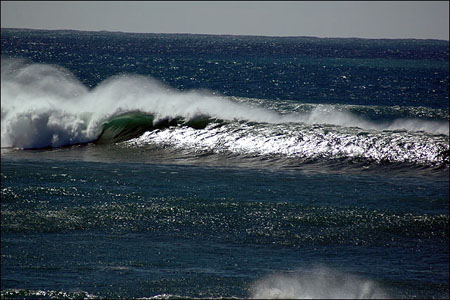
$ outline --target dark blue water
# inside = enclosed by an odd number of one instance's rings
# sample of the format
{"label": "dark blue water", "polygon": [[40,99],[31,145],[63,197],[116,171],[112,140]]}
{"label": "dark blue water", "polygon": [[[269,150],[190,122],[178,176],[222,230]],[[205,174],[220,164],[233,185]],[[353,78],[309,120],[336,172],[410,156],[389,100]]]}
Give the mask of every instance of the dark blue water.
{"label": "dark blue water", "polygon": [[109,33],[105,32],[49,31],[2,29],[2,124],[1,191],[2,195],[1,276],[2,298],[232,298],[449,298],[449,237],[448,42],[433,40],[380,40]]}
{"label": "dark blue water", "polygon": [[115,33],[101,32],[2,30],[2,56],[18,56],[30,59],[34,62],[56,64],[69,69],[88,87],[93,87],[116,74],[128,73],[154,76],[176,89],[208,89],[229,96],[233,96],[268,99],[299,100],[303,102],[378,105],[422,106],[448,109],[448,81],[449,77],[448,62],[449,57],[448,42],[436,40],[388,40],[295,38],[238,36]]}

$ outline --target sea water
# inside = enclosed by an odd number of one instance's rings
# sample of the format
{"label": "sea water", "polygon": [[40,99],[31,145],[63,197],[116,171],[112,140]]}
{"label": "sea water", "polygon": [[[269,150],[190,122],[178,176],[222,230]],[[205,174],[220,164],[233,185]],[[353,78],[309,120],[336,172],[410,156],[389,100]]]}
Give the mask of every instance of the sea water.
{"label": "sea water", "polygon": [[306,37],[273,37],[27,30],[1,29],[1,296],[9,298],[449,298],[449,256],[449,46],[446,40],[323,39]]}

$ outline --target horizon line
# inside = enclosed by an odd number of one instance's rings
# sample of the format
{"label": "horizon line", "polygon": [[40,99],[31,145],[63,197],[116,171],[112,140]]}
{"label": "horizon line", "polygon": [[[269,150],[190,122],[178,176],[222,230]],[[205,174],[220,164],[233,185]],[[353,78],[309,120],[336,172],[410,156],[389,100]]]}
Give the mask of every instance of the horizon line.
{"label": "horizon line", "polygon": [[382,38],[360,37],[351,36],[347,37],[324,37],[304,35],[290,35],[282,36],[272,35],[250,34],[241,34],[201,33],[177,32],[168,33],[166,32],[137,32],[131,31],[109,30],[94,30],[72,29],[59,29],[37,28],[6,27],[0,27],[1,30],[5,29],[14,30],[25,30],[48,31],[68,31],[91,32],[121,33],[130,34],[156,34],[179,35],[197,35],[228,36],[258,37],[287,38],[303,38],[326,39],[350,39],[373,40],[427,40],[442,41],[449,42],[450,40],[441,39],[437,38],[396,38],[390,37]]}

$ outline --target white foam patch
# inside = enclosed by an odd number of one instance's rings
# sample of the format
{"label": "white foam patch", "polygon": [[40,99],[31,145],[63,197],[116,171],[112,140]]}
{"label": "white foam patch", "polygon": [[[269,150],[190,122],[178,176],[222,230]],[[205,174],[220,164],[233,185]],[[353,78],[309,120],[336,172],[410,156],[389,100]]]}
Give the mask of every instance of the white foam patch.
{"label": "white foam patch", "polygon": [[324,267],[318,267],[313,269],[302,272],[298,271],[291,274],[278,274],[268,276],[254,283],[250,290],[251,292],[251,298],[256,299],[380,299],[389,298],[385,291],[374,281],[362,278],[349,274],[340,272]]}

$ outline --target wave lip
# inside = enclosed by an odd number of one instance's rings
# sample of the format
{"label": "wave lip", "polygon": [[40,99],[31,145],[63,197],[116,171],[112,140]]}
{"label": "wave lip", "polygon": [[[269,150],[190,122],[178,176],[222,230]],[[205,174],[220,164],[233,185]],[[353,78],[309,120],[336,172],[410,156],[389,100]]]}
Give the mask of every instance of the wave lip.
{"label": "wave lip", "polygon": [[268,276],[254,283],[250,289],[251,294],[251,298],[256,299],[385,299],[390,298],[382,288],[375,282],[371,280],[360,278],[356,276],[332,270],[324,267],[319,267],[306,272],[295,272],[291,274],[277,274]]}

